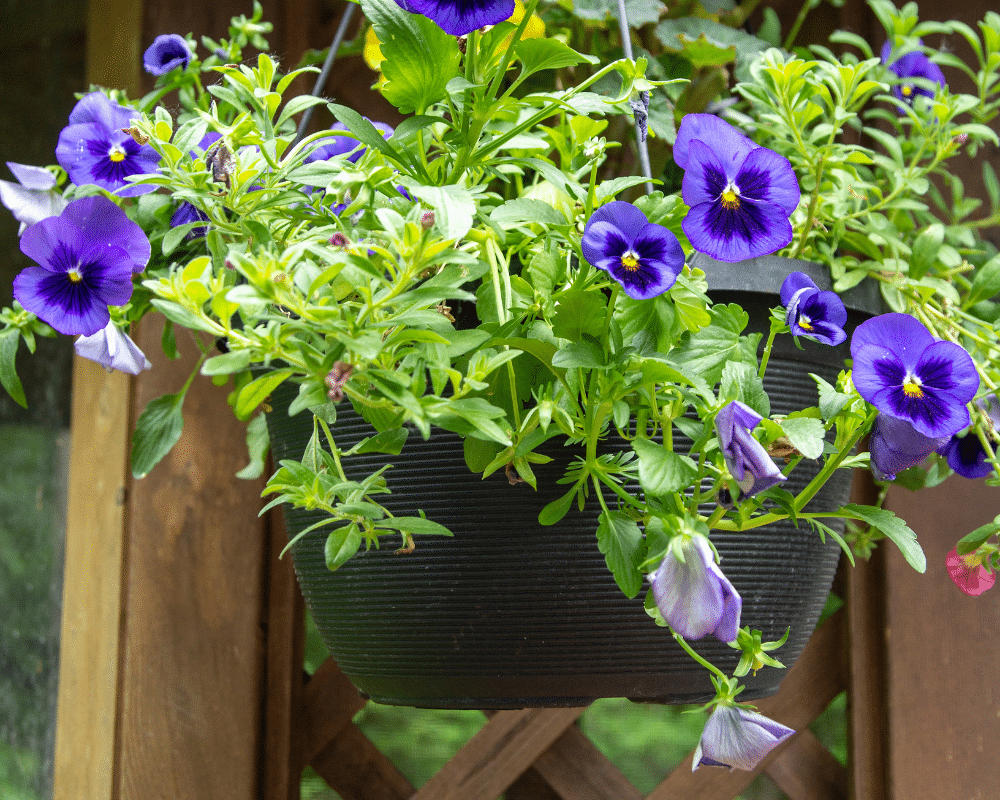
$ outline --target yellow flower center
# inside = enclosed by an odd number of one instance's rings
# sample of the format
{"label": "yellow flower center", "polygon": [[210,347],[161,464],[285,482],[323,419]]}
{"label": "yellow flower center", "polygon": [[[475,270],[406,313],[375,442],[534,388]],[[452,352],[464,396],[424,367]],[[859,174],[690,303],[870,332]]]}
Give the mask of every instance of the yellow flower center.
{"label": "yellow flower center", "polygon": [[723,191],[720,197],[721,202],[724,208],[731,210],[739,209],[740,204],[739,196],[741,191],[734,183],[730,182]]}
{"label": "yellow flower center", "polygon": [[67,270],[67,275],[71,283],[80,283],[83,279],[82,275],[78,268],[74,267]]}
{"label": "yellow flower center", "polygon": [[920,382],[916,376],[908,375],[903,383],[902,388],[905,395],[912,398],[921,398],[925,395]]}
{"label": "yellow flower center", "polygon": [[621,264],[624,269],[631,272],[638,270],[640,263],[638,256],[632,250],[627,250],[621,257]]}
{"label": "yellow flower center", "polygon": [[119,145],[114,145],[111,149],[108,154],[109,159],[113,162],[118,163],[124,160],[126,156],[125,150]]}
{"label": "yellow flower center", "polygon": [[804,316],[800,316],[798,323],[799,327],[807,331],[811,331],[813,328],[810,319]]}
{"label": "yellow flower center", "polygon": [[904,97],[908,97],[912,95],[913,91],[912,87],[908,85],[903,85],[900,90]]}

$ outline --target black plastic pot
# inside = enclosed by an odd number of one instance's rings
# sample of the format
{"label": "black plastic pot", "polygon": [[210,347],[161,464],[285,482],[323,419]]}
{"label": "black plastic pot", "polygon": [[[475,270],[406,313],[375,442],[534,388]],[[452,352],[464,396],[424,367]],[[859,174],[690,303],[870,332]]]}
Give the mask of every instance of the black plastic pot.
{"label": "black plastic pot", "polygon": [[[322,637],[342,669],[361,691],[379,703],[440,708],[502,708],[585,705],[601,697],[625,697],[645,702],[702,703],[715,694],[707,675],[645,614],[641,595],[630,601],[620,593],[595,542],[598,507],[595,497],[582,512],[575,508],[560,524],[546,528],[537,523],[538,511],[566,489],[556,484],[573,452],[551,441],[545,452],[556,460],[535,468],[539,490],[509,484],[502,470],[484,481],[466,469],[460,437],[437,430],[428,442],[414,432],[400,457],[362,456],[350,468],[364,475],[387,462],[394,465],[387,478],[395,493],[381,500],[394,514],[411,516],[420,511],[454,531],[454,538],[422,537],[413,553],[395,554],[396,541],[381,549],[359,553],[334,573],[326,570],[323,529],[304,537],[293,550],[299,582]],[[790,625],[790,639],[775,655],[790,667],[810,637],[829,591],[840,550],[832,540],[823,544],[809,528],[782,523],[746,532],[712,534],[725,572],[744,599],[742,623],[761,630],[766,641],[780,638]],[[843,365],[844,349],[807,345],[799,351],[790,343],[772,354],[766,384],[774,413],[786,413],[815,403],[816,387],[806,373],[814,372],[833,382]],[[715,300],[741,303],[757,326],[765,329],[789,262],[771,257],[753,265],[698,262],[718,289]],[[286,416],[293,387],[283,387],[274,395],[268,421],[275,458],[300,457],[313,427],[309,415]],[[344,402],[339,406],[336,434],[344,449],[373,430]],[[745,678],[745,700],[774,694],[785,671],[767,668]],[[847,500],[851,473],[844,471],[815,498],[811,507],[834,508]],[[740,654],[710,638],[694,644],[709,659],[731,673]],[[286,520],[291,536],[319,519],[315,514],[286,507]],[[800,465],[786,485],[792,492],[803,487],[814,474]],[[742,280],[755,280],[750,292],[738,291]],[[862,307],[855,324],[871,311]]]}

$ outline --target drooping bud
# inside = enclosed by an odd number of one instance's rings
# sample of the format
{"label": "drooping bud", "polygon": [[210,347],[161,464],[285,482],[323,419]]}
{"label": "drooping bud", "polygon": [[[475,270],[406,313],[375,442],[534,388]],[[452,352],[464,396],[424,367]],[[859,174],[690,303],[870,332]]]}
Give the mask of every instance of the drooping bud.
{"label": "drooping bud", "polygon": [[433,211],[424,211],[421,215],[420,222],[422,229],[427,230],[431,229],[434,225],[436,219]]}
{"label": "drooping bud", "polygon": [[324,381],[328,388],[327,395],[331,402],[335,403],[343,400],[344,396],[343,389],[350,378],[354,366],[337,360],[325,378]]}

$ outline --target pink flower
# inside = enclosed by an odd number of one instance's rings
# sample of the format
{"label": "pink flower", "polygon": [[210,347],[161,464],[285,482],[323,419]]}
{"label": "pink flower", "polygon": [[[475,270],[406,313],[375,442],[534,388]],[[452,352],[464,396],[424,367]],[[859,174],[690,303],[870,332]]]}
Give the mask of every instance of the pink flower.
{"label": "pink flower", "polygon": [[996,579],[996,575],[987,571],[986,567],[979,561],[975,551],[960,557],[957,553],[957,549],[953,548],[946,557],[946,564],[949,575],[957,587],[966,594],[972,596],[979,596],[992,587]]}

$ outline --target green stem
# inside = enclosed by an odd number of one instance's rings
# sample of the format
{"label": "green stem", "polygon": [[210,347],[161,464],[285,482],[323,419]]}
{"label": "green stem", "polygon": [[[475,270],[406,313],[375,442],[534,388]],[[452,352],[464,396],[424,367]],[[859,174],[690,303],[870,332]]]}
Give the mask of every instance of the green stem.
{"label": "green stem", "polygon": [[722,681],[728,683],[728,676],[717,667],[708,661],[694,650],[678,632],[672,631],[673,637],[677,642],[688,654],[693,659],[702,666],[713,672],[722,679]]}
{"label": "green stem", "polygon": [[790,51],[795,40],[813,4],[813,0],[804,0],[796,18],[783,43],[783,48]]}

